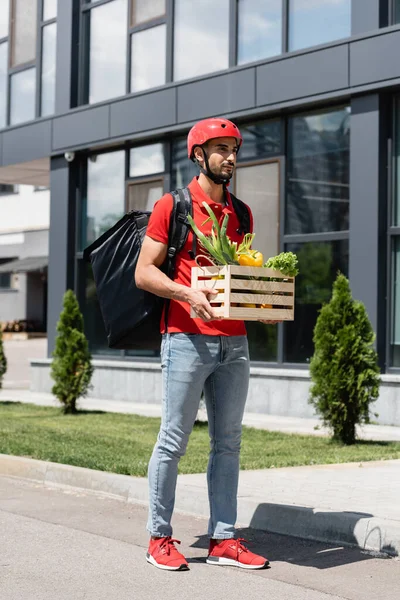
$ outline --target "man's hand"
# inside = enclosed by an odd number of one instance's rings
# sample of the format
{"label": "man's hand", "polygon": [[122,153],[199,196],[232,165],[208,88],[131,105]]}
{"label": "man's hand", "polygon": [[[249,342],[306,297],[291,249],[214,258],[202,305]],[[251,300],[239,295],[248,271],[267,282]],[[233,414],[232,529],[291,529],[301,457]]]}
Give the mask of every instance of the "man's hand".
{"label": "man's hand", "polygon": [[218,294],[218,291],[204,287],[196,290],[189,288],[187,289],[188,296],[187,300],[195,312],[197,316],[206,322],[222,318],[215,314],[215,312],[208,299],[209,296],[214,296]]}
{"label": "man's hand", "polygon": [[264,324],[271,325],[273,325],[278,324],[284,322],[280,320],[260,320],[262,319],[258,320],[258,321]]}

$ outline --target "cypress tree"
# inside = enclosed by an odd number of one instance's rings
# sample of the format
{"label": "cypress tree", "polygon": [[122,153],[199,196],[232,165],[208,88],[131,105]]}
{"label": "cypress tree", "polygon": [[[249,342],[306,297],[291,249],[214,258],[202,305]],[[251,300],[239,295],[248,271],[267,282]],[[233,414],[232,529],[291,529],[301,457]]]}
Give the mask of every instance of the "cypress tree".
{"label": "cypress tree", "polygon": [[312,382],[310,393],[310,402],[322,418],[325,425],[333,431],[333,438],[347,444],[354,444],[356,437],[356,424],[370,423],[370,405],[379,397],[380,372],[377,360],[377,354],[373,347],[375,336],[364,305],[352,298],[349,282],[343,274],[338,275],[333,287],[333,294],[330,302],[321,309],[314,331],[315,352],[310,364],[310,371]]}
{"label": "cypress tree", "polygon": [[2,383],[3,377],[7,370],[7,361],[4,350],[3,341],[3,335],[1,327],[0,328],[0,389],[2,389]]}
{"label": "cypress tree", "polygon": [[63,406],[63,414],[73,414],[77,412],[76,403],[79,398],[86,395],[90,385],[93,369],[87,340],[84,333],[83,317],[77,300],[73,291],[69,290],[64,294],[63,307],[57,326],[57,335],[51,370],[51,375],[55,383],[51,392],[56,396]]}

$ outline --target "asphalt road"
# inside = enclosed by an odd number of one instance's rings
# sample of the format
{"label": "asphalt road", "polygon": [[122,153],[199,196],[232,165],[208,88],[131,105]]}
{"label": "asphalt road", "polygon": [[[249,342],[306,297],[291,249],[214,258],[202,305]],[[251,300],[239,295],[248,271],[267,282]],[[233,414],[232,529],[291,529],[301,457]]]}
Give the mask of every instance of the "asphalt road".
{"label": "asphalt road", "polygon": [[240,535],[251,541],[251,548],[269,557],[272,567],[264,571],[248,572],[229,567],[208,566],[205,562],[207,544],[205,519],[176,513],[174,521],[174,535],[182,540],[181,550],[187,555],[191,571],[179,573],[160,571],[146,563],[147,534],[145,530],[146,508],[139,504],[130,504],[105,496],[69,489],[49,489],[35,483],[0,476],[0,599],[7,600],[154,600],[161,597],[197,600],[208,598],[244,598],[251,600],[270,598],[282,600],[398,600],[400,596],[400,560],[373,556],[356,549],[338,547],[250,530],[239,531]]}

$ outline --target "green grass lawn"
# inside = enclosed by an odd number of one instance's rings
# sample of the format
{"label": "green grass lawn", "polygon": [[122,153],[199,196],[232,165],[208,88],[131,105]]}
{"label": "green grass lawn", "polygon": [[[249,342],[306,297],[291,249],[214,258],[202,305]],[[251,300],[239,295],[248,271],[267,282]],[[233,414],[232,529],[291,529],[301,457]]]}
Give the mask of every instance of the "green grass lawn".
{"label": "green grass lawn", "polygon": [[[149,459],[157,436],[160,419],[111,413],[82,412],[74,416],[64,416],[58,408],[42,407],[19,403],[0,402],[0,453],[15,455],[130,475],[145,476]],[[241,457],[241,469],[252,469],[364,461],[400,458],[400,443],[390,442],[360,442],[353,446],[347,447],[322,437],[283,434],[244,427]],[[207,424],[196,424],[190,440],[187,453],[180,463],[180,473],[191,473],[206,472],[209,445]]]}

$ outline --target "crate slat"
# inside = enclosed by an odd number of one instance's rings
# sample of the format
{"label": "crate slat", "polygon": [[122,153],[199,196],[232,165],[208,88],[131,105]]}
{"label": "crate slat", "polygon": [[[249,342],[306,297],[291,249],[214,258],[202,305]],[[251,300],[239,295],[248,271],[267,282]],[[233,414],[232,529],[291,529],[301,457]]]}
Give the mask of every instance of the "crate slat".
{"label": "crate slat", "polygon": [[[293,306],[294,302],[293,297],[278,295],[252,294],[239,294],[231,293],[231,303],[246,303],[265,304],[280,305],[289,306]],[[224,301],[224,294],[219,294],[217,298],[222,298],[220,302]]]}
{"label": "crate slat", "polygon": [[[246,267],[231,265],[217,267],[192,267],[192,285],[193,289],[206,288],[217,290],[218,294],[209,299],[217,316],[232,320],[294,320],[294,302],[295,280],[282,275],[280,272],[261,267]],[[265,281],[260,277],[273,277],[276,281]],[[257,308],[243,306],[247,304],[256,304]],[[196,318],[198,317],[191,308],[191,317]],[[268,308],[261,308],[261,304],[268,305]],[[216,278],[223,276],[222,280]]]}

